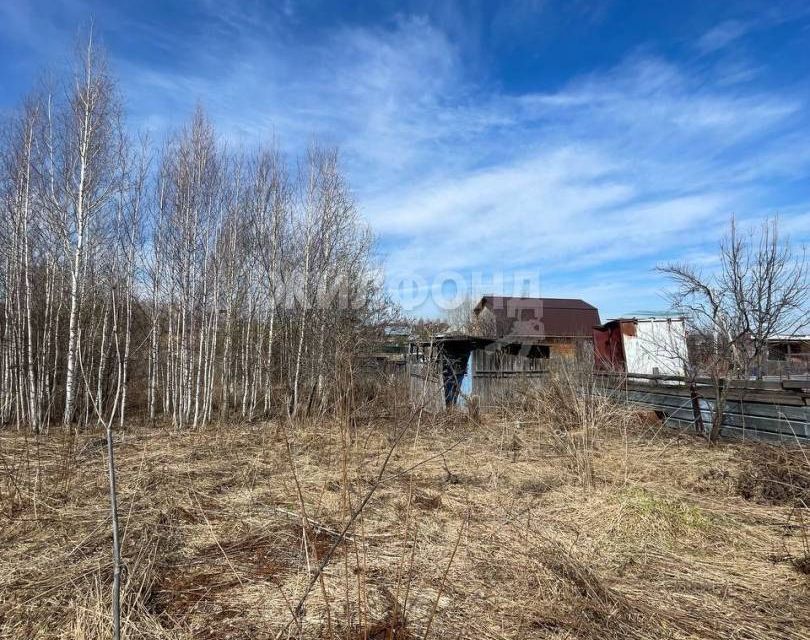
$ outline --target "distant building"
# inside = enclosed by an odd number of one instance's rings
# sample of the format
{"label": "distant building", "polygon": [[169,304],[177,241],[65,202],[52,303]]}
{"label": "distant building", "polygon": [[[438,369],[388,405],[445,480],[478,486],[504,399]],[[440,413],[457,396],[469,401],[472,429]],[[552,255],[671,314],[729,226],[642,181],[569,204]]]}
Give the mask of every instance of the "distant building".
{"label": "distant building", "polygon": [[688,359],[687,342],[684,318],[662,318],[648,317],[646,318],[623,318],[612,320],[593,329],[596,368],[604,370],[622,372],[630,374],[680,376],[685,375],[685,369]]}
{"label": "distant building", "polygon": [[463,403],[469,396],[477,396],[483,405],[494,403],[520,380],[540,377],[546,370],[551,359],[581,359],[591,363],[593,358],[593,327],[600,324],[597,307],[576,299],[511,297],[486,295],[473,308],[473,334],[444,334],[412,341],[408,357],[412,400],[424,402],[433,409]]}
{"label": "distant building", "polygon": [[481,298],[473,311],[475,323],[481,335],[498,339],[504,343],[527,344],[543,346],[548,354],[573,355],[578,344],[591,343],[593,338],[593,327],[600,324],[598,310],[593,305],[578,299],[511,297],[487,295]]}
{"label": "distant building", "polygon": [[775,335],[767,339],[767,357],[763,373],[768,376],[791,377],[810,375],[810,335]]}
{"label": "distant building", "polygon": [[405,364],[411,330],[407,323],[392,323],[376,327],[373,333],[373,337],[369,342],[369,349],[360,357],[360,365],[362,369],[379,374],[401,371]]}

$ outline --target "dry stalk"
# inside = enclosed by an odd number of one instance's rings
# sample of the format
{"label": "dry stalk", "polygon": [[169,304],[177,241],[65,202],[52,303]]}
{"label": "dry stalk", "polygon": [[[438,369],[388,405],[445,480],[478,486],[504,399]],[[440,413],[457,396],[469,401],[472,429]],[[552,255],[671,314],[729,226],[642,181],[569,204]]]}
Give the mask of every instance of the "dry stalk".
{"label": "dry stalk", "polygon": [[[329,563],[336,549],[343,541],[346,535],[381,483],[382,477],[394,451],[411,424],[409,420],[395,438],[384,459],[375,481],[358,506],[353,512],[341,531],[338,537],[330,547],[319,564],[295,607],[296,616],[300,616],[306,601],[315,583],[321,576],[324,570]],[[275,635],[277,640],[286,632],[292,622],[292,619]]]}
{"label": "dry stalk", "polygon": [[461,540],[463,532],[469,520],[469,513],[460,527],[457,538],[441,580],[437,594],[432,607],[430,615],[427,622],[424,636],[424,640],[428,639],[430,631],[446,581]]}

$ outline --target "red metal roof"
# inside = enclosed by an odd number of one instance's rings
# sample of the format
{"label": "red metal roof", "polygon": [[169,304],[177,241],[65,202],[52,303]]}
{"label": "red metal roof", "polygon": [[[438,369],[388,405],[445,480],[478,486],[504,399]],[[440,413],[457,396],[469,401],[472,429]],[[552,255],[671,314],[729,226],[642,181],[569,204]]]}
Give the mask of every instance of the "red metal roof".
{"label": "red metal roof", "polygon": [[566,337],[593,338],[593,327],[600,324],[598,310],[592,305],[580,299],[512,297],[506,296],[492,296],[488,295],[483,297],[474,310],[477,316],[485,307],[493,314],[495,321],[495,333],[498,338],[512,336],[545,338],[550,337]]}

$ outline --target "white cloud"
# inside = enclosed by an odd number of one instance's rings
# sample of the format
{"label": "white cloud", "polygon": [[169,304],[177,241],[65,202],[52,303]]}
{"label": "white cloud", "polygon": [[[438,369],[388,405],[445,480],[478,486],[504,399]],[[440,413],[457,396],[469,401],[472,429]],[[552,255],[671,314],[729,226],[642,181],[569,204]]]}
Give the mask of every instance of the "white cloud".
{"label": "white cloud", "polygon": [[[466,74],[462,54],[444,34],[423,17],[400,18],[390,28],[338,28],[314,43],[267,42],[246,28],[240,48],[250,54],[207,74],[202,63],[199,76],[158,74],[152,69],[133,69],[128,83],[153,88],[160,97],[174,89],[181,100],[199,95],[230,137],[246,141],[276,133],[285,147],[300,148],[315,134],[341,145],[364,214],[380,236],[390,275],[412,272],[428,278],[442,270],[538,269],[555,292],[565,283],[572,287],[567,296],[592,287],[604,296],[618,285],[600,290],[600,272],[613,264],[631,263],[640,280],[663,257],[676,257],[713,241],[732,212],[742,215],[758,207],[762,192],[761,177],[776,173],[800,175],[810,164],[807,154],[784,155],[776,141],[791,134],[806,107],[799,96],[708,84],[704,76],[652,55],[633,55],[613,69],[573,79],[556,92],[511,95],[491,90]],[[621,288],[626,299],[649,297],[653,289],[629,286],[629,277]],[[720,31],[706,40],[720,44]],[[140,104],[142,111],[160,111]],[[727,43],[733,31],[727,24]]]}
{"label": "white cloud", "polygon": [[702,35],[698,40],[696,44],[699,51],[703,53],[710,53],[723,48],[745,35],[750,30],[750,25],[737,20],[727,20],[717,25]]}
{"label": "white cloud", "polygon": [[[427,277],[446,269],[538,269],[550,293],[577,296],[587,292],[614,314],[644,305],[661,283],[648,271],[661,259],[705,254],[732,212],[744,218],[782,207],[795,236],[808,237],[807,206],[799,192],[780,194],[777,187],[806,178],[810,164],[806,90],[769,91],[751,82],[757,76],[750,66],[703,58],[697,63],[676,63],[646,51],[630,55],[615,67],[572,78],[554,91],[508,93],[473,73],[462,44],[423,16],[401,16],[386,26],[318,29],[305,41],[290,36],[284,22],[298,18],[288,4],[273,18],[252,16],[233,4],[208,2],[210,31],[191,34],[175,43],[157,26],[137,21],[122,24],[150,51],[167,52],[163,61],[120,53],[115,61],[134,122],[163,130],[175,126],[202,100],[226,138],[246,144],[274,137],[295,154],[315,135],[340,145],[363,213],[378,232],[391,274],[412,271]],[[749,23],[726,21],[703,35],[696,46],[704,53],[720,50],[745,36]],[[27,13],[12,17],[23,24]]]}

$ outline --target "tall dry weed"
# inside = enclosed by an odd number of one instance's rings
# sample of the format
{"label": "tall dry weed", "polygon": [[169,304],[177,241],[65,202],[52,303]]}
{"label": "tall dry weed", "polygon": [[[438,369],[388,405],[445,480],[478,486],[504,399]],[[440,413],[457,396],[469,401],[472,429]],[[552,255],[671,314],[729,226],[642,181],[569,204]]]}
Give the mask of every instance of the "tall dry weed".
{"label": "tall dry weed", "polygon": [[560,361],[553,364],[540,384],[524,388],[517,398],[516,408],[527,421],[535,421],[549,435],[556,450],[567,459],[571,470],[577,475],[583,488],[591,488],[594,483],[593,455],[599,444],[600,438],[607,434],[613,435],[620,434],[626,438],[628,427],[638,419],[638,411],[618,400],[616,395],[619,385],[615,382],[609,382],[597,375],[591,367],[574,362]]}

